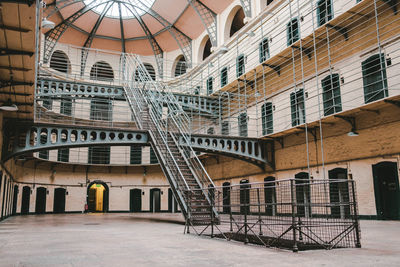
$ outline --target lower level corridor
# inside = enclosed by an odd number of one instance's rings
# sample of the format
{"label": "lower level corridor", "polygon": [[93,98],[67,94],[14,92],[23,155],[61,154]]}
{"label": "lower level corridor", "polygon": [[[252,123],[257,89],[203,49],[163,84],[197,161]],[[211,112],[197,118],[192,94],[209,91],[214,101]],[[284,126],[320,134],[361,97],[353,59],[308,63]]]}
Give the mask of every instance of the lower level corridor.
{"label": "lower level corridor", "polygon": [[0,223],[0,266],[187,266],[279,266],[295,265],[303,266],[397,266],[400,261],[400,221],[361,221],[362,239],[362,249],[336,249],[329,251],[319,250],[294,253],[290,251],[266,248],[229,241],[212,239],[183,234],[183,220],[180,214],[152,213],[133,214],[123,213],[66,214],[15,216],[7,219]]}

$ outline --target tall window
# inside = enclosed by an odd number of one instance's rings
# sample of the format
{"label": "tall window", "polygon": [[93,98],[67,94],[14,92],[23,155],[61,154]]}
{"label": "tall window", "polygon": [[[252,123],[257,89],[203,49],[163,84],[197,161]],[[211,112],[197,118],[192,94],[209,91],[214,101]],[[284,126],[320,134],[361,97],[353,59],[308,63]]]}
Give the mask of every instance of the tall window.
{"label": "tall window", "polygon": [[207,95],[211,95],[213,92],[213,78],[211,77],[210,76],[207,80]]}
{"label": "tall window", "polygon": [[342,111],[341,97],[340,90],[340,79],[338,74],[333,74],[326,77],[321,81],[322,85],[323,95],[324,115],[326,116]]}
{"label": "tall window", "polygon": [[224,135],[229,135],[229,123],[228,121],[224,121],[223,123],[222,121],[221,128],[221,134]]}
{"label": "tall window", "polygon": [[[64,95],[61,99],[60,109],[60,113],[65,115],[70,116],[72,115],[72,98],[70,97],[64,97]],[[58,149],[57,156],[57,161],[64,162],[68,162],[69,160],[69,156],[70,152],[68,148],[63,148],[65,149]]]}
{"label": "tall window", "polygon": [[[143,64],[146,70],[150,76],[150,77],[154,82],[156,79],[156,73],[154,68],[151,64],[147,63],[145,63]],[[137,81],[142,81],[141,75],[144,75],[142,71],[138,68],[135,71],[135,75],[134,80]]]}
{"label": "tall window", "polygon": [[238,56],[236,60],[236,71],[237,77],[239,77],[245,73],[245,56],[242,54]]}
{"label": "tall window", "polygon": [[239,135],[239,136],[246,137],[248,136],[247,116],[247,113],[241,113],[238,117]]}
{"label": "tall window", "polygon": [[157,164],[158,162],[158,160],[154,151],[152,147],[150,147],[150,164]]}
{"label": "tall window", "polygon": [[291,93],[290,96],[291,108],[291,112],[292,126],[296,126],[305,123],[305,112],[304,97],[304,93],[303,89],[301,89],[296,92]]}
{"label": "tall window", "polygon": [[223,86],[227,85],[228,81],[228,69],[229,68],[225,67],[221,70],[221,80],[220,78],[221,82],[221,87],[225,87]]}
{"label": "tall window", "polygon": [[263,104],[261,108],[262,122],[262,127],[263,135],[269,134],[273,133],[273,110],[272,103],[268,102],[264,104]]}
{"label": "tall window", "polygon": [[[43,151],[39,151],[39,158],[40,158],[48,160],[49,158],[49,151],[47,150],[41,150]],[[47,142],[47,134],[41,134],[40,137],[40,141],[43,145],[44,144]]]}
{"label": "tall window", "polygon": [[264,38],[259,44],[259,62],[261,63],[268,59],[270,55],[269,54],[269,47],[268,38]]}
{"label": "tall window", "polygon": [[130,164],[142,164],[142,147],[131,146],[130,149]]}
{"label": "tall window", "polygon": [[236,13],[232,21],[231,27],[230,30],[230,37],[232,36],[244,26],[244,21],[245,16],[244,12],[242,8],[240,8]]}
{"label": "tall window", "polygon": [[385,56],[382,54],[377,54],[370,57],[362,63],[362,68],[364,91],[364,97],[365,103],[367,103],[375,101],[388,96],[387,80],[386,71]]}
{"label": "tall window", "polygon": [[332,1],[330,0],[321,0],[317,2],[317,12],[318,26],[320,26],[331,20],[333,17],[333,10]]}
{"label": "tall window", "polygon": [[289,46],[296,42],[300,38],[299,29],[299,23],[297,18],[293,18],[287,25],[287,45]]}
{"label": "tall window", "polygon": [[[112,118],[112,103],[109,99],[102,100],[104,99],[94,99],[91,101],[90,114],[90,120],[97,120],[110,121]],[[89,147],[88,160],[88,164],[110,164],[110,146],[97,146],[95,147]]]}

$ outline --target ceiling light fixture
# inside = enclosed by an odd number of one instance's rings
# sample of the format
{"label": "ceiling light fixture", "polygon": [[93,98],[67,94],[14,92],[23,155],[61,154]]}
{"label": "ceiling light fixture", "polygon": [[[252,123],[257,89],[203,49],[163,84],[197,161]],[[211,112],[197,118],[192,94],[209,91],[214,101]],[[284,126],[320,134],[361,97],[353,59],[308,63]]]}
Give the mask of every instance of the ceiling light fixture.
{"label": "ceiling light fixture", "polygon": [[220,47],[220,48],[218,52],[218,54],[225,54],[229,51],[228,47],[224,46]]}
{"label": "ceiling light fixture", "polygon": [[45,17],[42,21],[42,28],[47,29],[53,29],[55,27],[55,23],[51,21],[46,19]]}
{"label": "ceiling light fixture", "polygon": [[359,136],[358,132],[357,132],[353,129],[348,133],[347,134],[348,136],[353,137]]}
{"label": "ceiling light fixture", "polygon": [[14,104],[12,103],[11,99],[8,99],[0,108],[0,110],[7,111],[18,111],[18,107]]}

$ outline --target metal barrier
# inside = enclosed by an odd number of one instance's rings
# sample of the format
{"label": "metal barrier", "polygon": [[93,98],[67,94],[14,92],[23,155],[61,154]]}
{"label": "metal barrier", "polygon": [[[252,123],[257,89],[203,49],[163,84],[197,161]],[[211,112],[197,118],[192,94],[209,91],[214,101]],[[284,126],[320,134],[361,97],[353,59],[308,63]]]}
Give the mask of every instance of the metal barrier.
{"label": "metal barrier", "polygon": [[[299,250],[361,247],[355,185],[354,180],[331,180],[289,179],[276,181],[272,180],[264,183],[247,183],[218,187],[209,187],[207,190],[213,206],[201,205],[203,206],[189,205],[190,209],[185,229],[189,233],[192,228],[195,234],[262,245],[266,247],[275,247],[291,249],[295,252]],[[193,203],[196,199],[196,190],[184,192],[188,203]],[[194,222],[190,222],[191,213],[203,213],[203,220]],[[211,209],[217,210],[219,217],[215,218]]]}

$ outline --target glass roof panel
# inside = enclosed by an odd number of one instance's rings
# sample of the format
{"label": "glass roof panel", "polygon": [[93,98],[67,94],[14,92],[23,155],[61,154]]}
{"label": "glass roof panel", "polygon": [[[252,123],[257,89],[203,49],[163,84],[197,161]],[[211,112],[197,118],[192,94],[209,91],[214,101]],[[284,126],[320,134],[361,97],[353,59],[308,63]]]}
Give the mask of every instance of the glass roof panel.
{"label": "glass roof panel", "polygon": [[115,18],[120,18],[119,3],[121,7],[121,18],[130,18],[138,16],[141,16],[147,12],[151,8],[155,1],[156,0],[82,0],[87,6],[92,7],[92,10],[99,14],[106,12],[104,16]]}

